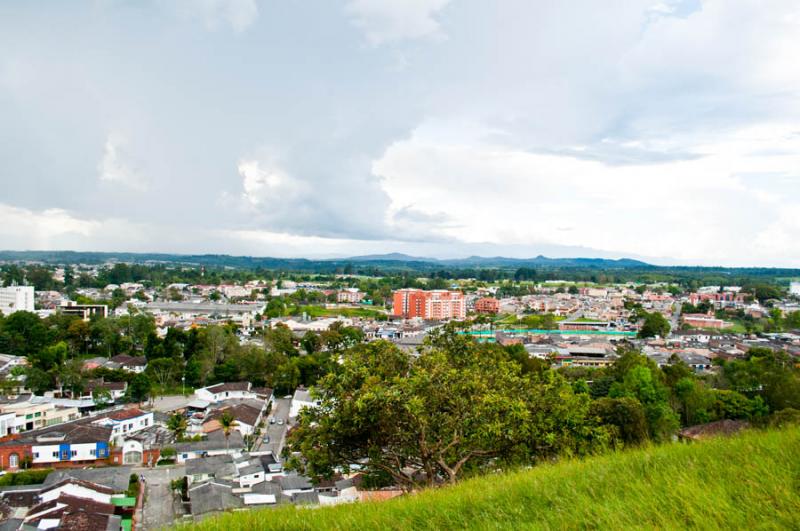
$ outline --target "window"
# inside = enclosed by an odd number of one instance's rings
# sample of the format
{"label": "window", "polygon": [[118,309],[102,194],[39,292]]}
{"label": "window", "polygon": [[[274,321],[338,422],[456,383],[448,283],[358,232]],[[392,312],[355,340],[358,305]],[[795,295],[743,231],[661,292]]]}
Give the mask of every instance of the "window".
{"label": "window", "polygon": [[64,460],[69,460],[70,456],[70,452],[67,450],[63,450],[61,453],[61,459]]}
{"label": "window", "polygon": [[77,451],[73,450],[71,452],[71,457],[73,457],[73,458],[77,456]]}
{"label": "window", "polygon": [[40,453],[36,452],[33,454],[34,458],[38,459],[39,458],[39,454]]}
{"label": "window", "polygon": [[52,455],[54,458],[58,458],[59,454],[57,451],[55,452],[53,452]]}
{"label": "window", "polygon": [[36,412],[35,415],[36,418],[41,417],[41,412]]}
{"label": "window", "polygon": [[12,468],[17,468],[19,464],[19,457],[16,453],[12,453],[9,457],[9,467]]}
{"label": "window", "polygon": [[91,449],[90,451],[90,455],[92,456],[96,456],[96,451],[95,449]]}

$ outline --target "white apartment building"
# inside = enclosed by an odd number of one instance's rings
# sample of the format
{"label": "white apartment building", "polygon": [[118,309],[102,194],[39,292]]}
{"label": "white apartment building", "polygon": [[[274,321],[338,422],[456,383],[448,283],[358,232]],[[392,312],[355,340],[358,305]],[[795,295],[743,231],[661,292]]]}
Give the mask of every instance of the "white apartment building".
{"label": "white apartment building", "polygon": [[17,311],[27,311],[32,312],[35,310],[34,299],[34,288],[31,286],[12,286],[8,287],[0,288],[0,311],[5,315],[9,315]]}

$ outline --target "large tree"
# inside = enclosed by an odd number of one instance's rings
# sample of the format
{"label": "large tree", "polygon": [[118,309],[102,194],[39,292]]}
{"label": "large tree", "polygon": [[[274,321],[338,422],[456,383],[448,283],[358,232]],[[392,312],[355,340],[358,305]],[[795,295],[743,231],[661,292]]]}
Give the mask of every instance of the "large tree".
{"label": "large tree", "polygon": [[[551,372],[549,382],[536,381],[534,374],[523,375],[520,366],[500,347],[480,345],[469,339],[447,332],[431,340],[416,358],[389,343],[380,341],[358,346],[347,351],[338,370],[322,379],[318,388],[319,407],[302,410],[298,425],[290,434],[287,454],[293,455],[289,465],[315,477],[330,477],[336,469],[357,465],[370,471],[388,473],[397,484],[407,488],[456,481],[466,469],[487,466],[496,460],[558,453],[557,447],[568,446],[587,435],[583,430],[585,408],[574,408],[576,418],[568,415],[562,423],[553,412],[563,403],[575,404],[570,385]],[[589,397],[580,398],[586,406]]]}

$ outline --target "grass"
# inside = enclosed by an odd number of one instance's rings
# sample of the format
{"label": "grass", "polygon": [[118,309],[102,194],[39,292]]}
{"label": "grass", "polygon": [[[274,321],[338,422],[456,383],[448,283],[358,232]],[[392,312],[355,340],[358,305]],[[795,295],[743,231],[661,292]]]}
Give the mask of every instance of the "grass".
{"label": "grass", "polygon": [[455,486],[428,491],[382,503],[362,503],[315,509],[300,509],[290,506],[274,509],[237,512],[206,520],[196,526],[199,530],[306,529],[547,529],[673,529],[696,528],[710,529],[797,528],[800,514],[800,427],[782,431],[752,432],[728,439],[714,439],[703,443],[666,445],[537,467],[533,469],[470,479]]}
{"label": "grass", "polygon": [[303,306],[297,309],[296,314],[300,315],[304,312],[310,317],[314,318],[319,317],[329,317],[338,316],[350,318],[356,317],[377,319],[386,318],[386,313],[377,309],[366,307],[346,307],[326,308],[322,306],[310,305],[308,306]]}

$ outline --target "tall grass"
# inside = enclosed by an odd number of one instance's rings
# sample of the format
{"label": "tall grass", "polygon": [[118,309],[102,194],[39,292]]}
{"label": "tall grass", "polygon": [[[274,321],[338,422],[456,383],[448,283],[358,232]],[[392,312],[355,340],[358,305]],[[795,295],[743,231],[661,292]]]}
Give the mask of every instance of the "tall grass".
{"label": "tall grass", "polygon": [[237,512],[206,520],[197,526],[201,530],[322,529],[360,530],[369,529],[623,529],[646,528],[679,529],[692,528],[715,529],[800,529],[800,428],[782,431],[753,432],[727,439],[717,439],[695,444],[674,444],[537,467],[533,469],[471,479],[455,486],[427,491],[387,502],[364,503],[317,509],[298,509],[292,506],[271,510]]}

